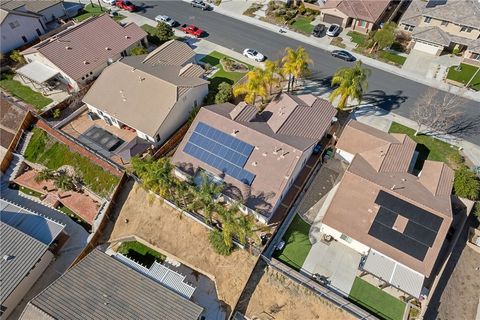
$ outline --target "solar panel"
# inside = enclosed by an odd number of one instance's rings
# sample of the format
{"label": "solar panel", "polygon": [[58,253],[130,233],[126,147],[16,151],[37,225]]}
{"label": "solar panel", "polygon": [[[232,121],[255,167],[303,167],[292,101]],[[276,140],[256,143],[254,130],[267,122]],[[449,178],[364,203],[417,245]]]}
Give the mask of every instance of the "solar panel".
{"label": "solar panel", "polygon": [[206,124],[202,122],[199,122],[193,132],[183,150],[186,153],[211,166],[236,179],[246,184],[251,185],[256,176],[243,168],[254,148],[253,146],[244,142]]}

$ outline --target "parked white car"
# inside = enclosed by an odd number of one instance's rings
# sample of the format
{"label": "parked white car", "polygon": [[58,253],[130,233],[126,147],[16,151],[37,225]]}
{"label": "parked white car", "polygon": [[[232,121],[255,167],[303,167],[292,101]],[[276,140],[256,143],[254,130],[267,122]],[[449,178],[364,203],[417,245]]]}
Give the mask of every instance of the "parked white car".
{"label": "parked white car", "polygon": [[248,58],[254,60],[258,62],[261,62],[265,60],[265,56],[261,53],[253,49],[247,48],[243,51],[243,55]]}
{"label": "parked white car", "polygon": [[159,15],[155,17],[155,21],[160,22],[166,23],[167,24],[172,27],[177,23],[176,21],[168,16],[164,15]]}
{"label": "parked white car", "polygon": [[327,30],[326,35],[330,37],[334,37],[338,36],[341,30],[341,27],[337,24],[332,24]]}
{"label": "parked white car", "polygon": [[115,5],[116,0],[102,0],[102,2],[103,2],[110,5]]}

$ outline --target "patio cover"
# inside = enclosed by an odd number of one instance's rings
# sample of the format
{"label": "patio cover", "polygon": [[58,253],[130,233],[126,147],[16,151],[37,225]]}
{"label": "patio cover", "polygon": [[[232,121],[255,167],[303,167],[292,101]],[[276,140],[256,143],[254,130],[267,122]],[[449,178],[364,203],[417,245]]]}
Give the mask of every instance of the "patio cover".
{"label": "patio cover", "polygon": [[38,84],[41,84],[52,78],[58,74],[59,72],[50,67],[36,61],[34,61],[18,69],[17,72],[20,75],[25,77]]}
{"label": "patio cover", "polygon": [[422,290],[425,277],[421,274],[374,250],[370,250],[363,268],[366,271],[387,282],[393,286],[419,299]]}

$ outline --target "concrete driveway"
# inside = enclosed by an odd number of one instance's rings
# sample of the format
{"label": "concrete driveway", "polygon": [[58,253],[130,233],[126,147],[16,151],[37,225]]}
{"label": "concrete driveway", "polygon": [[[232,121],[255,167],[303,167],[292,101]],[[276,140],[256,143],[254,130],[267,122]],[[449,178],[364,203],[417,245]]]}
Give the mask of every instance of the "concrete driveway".
{"label": "concrete driveway", "polygon": [[411,50],[402,68],[403,69],[424,77],[427,79],[436,79],[442,81],[447,71],[448,67],[460,64],[461,58],[454,56],[452,57],[449,55],[436,56],[428,53],[416,50]]}

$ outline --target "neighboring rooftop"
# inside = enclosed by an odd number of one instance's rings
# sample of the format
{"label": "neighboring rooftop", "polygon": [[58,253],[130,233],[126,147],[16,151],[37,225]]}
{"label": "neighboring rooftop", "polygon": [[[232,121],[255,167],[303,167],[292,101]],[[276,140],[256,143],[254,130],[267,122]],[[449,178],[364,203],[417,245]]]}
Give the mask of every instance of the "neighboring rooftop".
{"label": "neighboring rooftop", "polygon": [[346,15],[353,18],[364,20],[372,22],[376,22],[382,15],[390,4],[390,0],[379,0],[375,1],[367,0],[329,0],[321,7],[325,9],[331,8],[335,8],[342,12]]}
{"label": "neighboring rooftop", "polygon": [[[327,101],[311,95],[294,96],[289,94],[282,94],[271,102],[262,113],[257,114],[257,109],[253,106],[241,103],[236,106],[229,103],[208,106],[201,109],[174,156],[172,160],[181,170],[193,175],[197,168],[203,168],[223,178],[228,185],[225,193],[235,199],[244,198],[246,206],[269,218],[274,208],[288,187],[287,182],[305,152],[320,140],[329,128],[337,110]],[[221,143],[213,142],[220,139]]]}
{"label": "neighboring rooftop", "polygon": [[[84,102],[116,118],[131,127],[139,130],[153,137],[169,114],[176,102],[192,88],[209,83],[202,78],[204,71],[201,67],[189,62],[194,55],[193,50],[186,44],[173,40],[164,44],[148,55],[126,57],[111,65],[104,70],[83,99]],[[179,53],[171,52],[172,48],[179,51]]]}
{"label": "neighboring rooftop", "polygon": [[202,313],[203,308],[177,294],[104,253],[95,249],[89,254],[32,300],[28,304],[20,319],[46,319],[50,317],[56,319],[102,319],[106,320],[129,319],[147,320],[160,319],[197,320]]}
{"label": "neighboring rooftop", "polygon": [[[452,221],[451,193],[453,184],[453,171],[443,163],[426,160],[418,177],[411,173],[414,164],[416,143],[404,134],[389,134],[352,120],[346,127],[337,144],[337,149],[341,149],[355,155],[343,178],[323,219],[323,223],[377,251],[428,277],[431,273]],[[368,143],[368,149],[362,146]]]}
{"label": "neighboring rooftop", "polygon": [[0,145],[5,148],[8,148],[13,139],[21,125],[27,112],[21,108],[11,103],[6,99],[2,97],[0,100]]}
{"label": "neighboring rooftop", "polygon": [[115,57],[135,43],[146,37],[147,34],[138,25],[131,23],[123,27],[107,15],[102,15],[97,17],[92,17],[61,32],[23,51],[22,54],[29,54],[39,52],[70,77],[75,80],[79,80],[83,76],[107,63],[108,59]]}
{"label": "neighboring rooftop", "polygon": [[42,1],[36,0],[5,0],[7,1],[2,1],[1,8],[9,10],[17,10],[24,6],[27,11],[35,13],[39,13],[44,10],[62,2],[63,1],[57,0],[40,0]]}
{"label": "neighboring rooftop", "polygon": [[[31,11],[24,7],[23,8],[24,4],[21,4],[20,1],[2,1],[0,4],[0,24],[3,23],[4,19],[9,15],[7,14],[14,14],[22,16],[29,17],[36,19],[38,19],[42,17],[41,15]],[[43,2],[41,1],[31,1],[34,6],[35,6],[34,2]]]}

